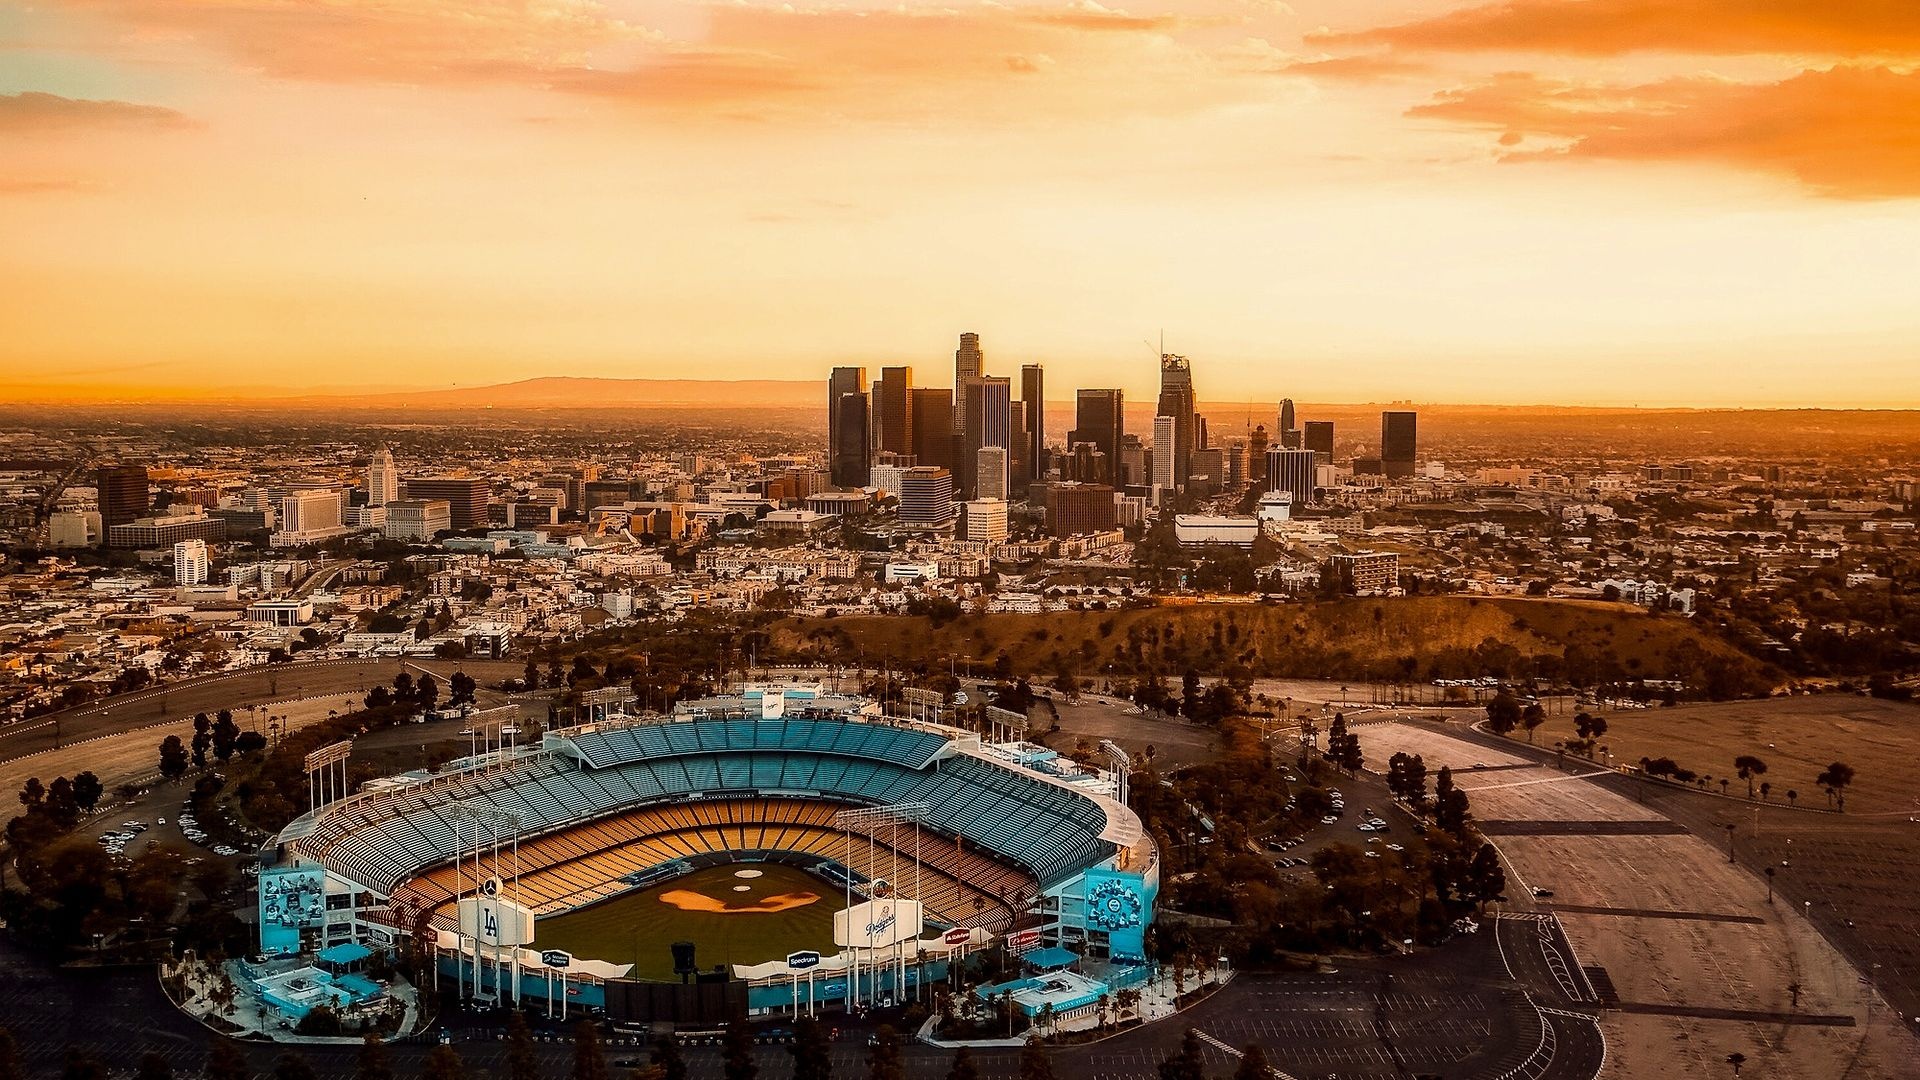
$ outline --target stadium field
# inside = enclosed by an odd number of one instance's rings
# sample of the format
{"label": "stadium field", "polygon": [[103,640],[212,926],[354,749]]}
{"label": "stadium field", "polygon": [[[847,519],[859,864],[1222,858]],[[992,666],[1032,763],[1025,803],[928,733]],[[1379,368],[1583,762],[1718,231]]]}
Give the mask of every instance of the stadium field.
{"label": "stadium field", "polygon": [[815,950],[832,955],[832,915],[845,907],[844,894],[805,872],[776,863],[738,863],[701,869],[649,888],[626,894],[582,910],[542,918],[536,925],[537,949],[562,949],[580,957],[635,964],[633,978],[675,980],[669,946],[678,940],[695,942],[697,963],[709,972],[716,964],[747,964],[779,959],[796,950]]}

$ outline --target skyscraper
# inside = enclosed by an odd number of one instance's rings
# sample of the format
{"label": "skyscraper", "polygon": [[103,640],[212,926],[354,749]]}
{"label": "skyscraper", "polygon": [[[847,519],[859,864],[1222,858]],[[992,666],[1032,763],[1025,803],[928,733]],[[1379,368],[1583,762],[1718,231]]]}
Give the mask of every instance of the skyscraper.
{"label": "skyscraper", "polygon": [[1021,368],[1021,398],[1026,428],[1026,477],[1032,479],[1043,475],[1047,472],[1044,394],[1044,371],[1040,364],[1028,364]]}
{"label": "skyscraper", "polygon": [[898,520],[903,526],[937,528],[950,524],[956,516],[952,475],[947,470],[933,467],[912,467],[900,471]]}
{"label": "skyscraper", "polygon": [[1109,463],[1117,462],[1119,449],[1124,436],[1124,395],[1120,389],[1080,389],[1076,395],[1075,427],[1070,437],[1070,443],[1090,443],[1097,447]]}
{"label": "skyscraper", "polygon": [[1008,447],[984,446],[976,450],[974,469],[974,499],[986,499],[1007,500],[1012,486]]}
{"label": "skyscraper", "polygon": [[965,430],[960,464],[964,472],[962,488],[970,499],[976,496],[977,482],[973,473],[978,451],[985,447],[1011,448],[1011,383],[1006,377],[980,376],[969,380],[966,386]]}
{"label": "skyscraper", "polygon": [[864,391],[842,394],[836,403],[833,427],[834,444],[831,450],[830,480],[837,487],[866,487],[871,481],[872,455],[870,398]]}
{"label": "skyscraper", "polygon": [[1265,485],[1267,491],[1285,491],[1291,493],[1293,506],[1300,507],[1316,501],[1316,455],[1312,450],[1276,448],[1267,451],[1267,478]]}
{"label": "skyscraper", "polygon": [[1381,460],[1383,473],[1390,479],[1410,477],[1414,473],[1416,457],[1416,434],[1417,414],[1412,411],[1383,411],[1382,417]]}
{"label": "skyscraper", "polygon": [[912,452],[918,465],[952,468],[954,437],[954,392],[944,388],[916,388],[912,390],[913,425]]}
{"label": "skyscraper", "polygon": [[369,506],[383,506],[399,498],[400,482],[393,456],[389,448],[382,445],[373,455],[368,474]]}
{"label": "skyscraper", "polygon": [[1160,462],[1163,452],[1158,432],[1158,417],[1172,418],[1174,424],[1173,437],[1167,447],[1172,479],[1170,487],[1183,490],[1191,467],[1191,455],[1196,446],[1195,396],[1189,362],[1185,357],[1173,354],[1163,354],[1161,358],[1161,378],[1156,423],[1155,456],[1156,486],[1160,486],[1158,477],[1165,472]]}
{"label": "skyscraper", "polygon": [[1295,405],[1292,399],[1282,399],[1279,412],[1279,431],[1280,447],[1287,449],[1298,449],[1302,447],[1303,439],[1302,433],[1297,425]]}
{"label": "skyscraper", "polygon": [[1179,432],[1178,418],[1168,415],[1159,415],[1154,418],[1154,442],[1151,461],[1152,485],[1157,500],[1163,492],[1175,489],[1179,458],[1176,448]]}
{"label": "skyscraper", "polygon": [[1305,424],[1304,433],[1303,448],[1314,451],[1318,455],[1320,464],[1332,464],[1335,429],[1334,423],[1330,421],[1310,421]]}
{"label": "skyscraper", "polygon": [[451,528],[457,530],[478,528],[487,524],[489,517],[490,482],[483,477],[456,476],[408,478],[403,485],[403,494],[409,500],[445,500],[450,504]]}
{"label": "skyscraper", "polygon": [[883,367],[873,401],[875,440],[878,451],[905,454],[913,453],[912,367]]}
{"label": "skyscraper", "polygon": [[865,487],[869,481],[872,451],[871,436],[871,420],[868,401],[865,367],[834,367],[828,381],[829,470],[831,483],[840,487]]}
{"label": "skyscraper", "polygon": [[1291,397],[1281,400],[1279,412],[1279,424],[1282,432],[1296,430],[1296,414],[1295,405]]}
{"label": "skyscraper", "polygon": [[210,560],[208,547],[204,539],[180,540],[173,545],[174,579],[176,584],[182,586],[194,586],[206,584],[209,578]]}
{"label": "skyscraper", "polygon": [[150,505],[148,475],[145,466],[129,465],[101,466],[97,473],[96,482],[98,507],[102,518],[103,534],[106,528],[130,522],[146,515]]}
{"label": "skyscraper", "polygon": [[960,336],[960,345],[955,354],[955,402],[954,433],[964,434],[966,427],[966,386],[972,380],[980,377],[984,372],[984,360],[978,333],[967,332]]}
{"label": "skyscraper", "polygon": [[1262,425],[1255,427],[1249,438],[1247,463],[1249,471],[1249,480],[1256,485],[1262,485],[1263,491],[1267,476],[1267,463],[1266,456],[1269,444],[1266,428]]}

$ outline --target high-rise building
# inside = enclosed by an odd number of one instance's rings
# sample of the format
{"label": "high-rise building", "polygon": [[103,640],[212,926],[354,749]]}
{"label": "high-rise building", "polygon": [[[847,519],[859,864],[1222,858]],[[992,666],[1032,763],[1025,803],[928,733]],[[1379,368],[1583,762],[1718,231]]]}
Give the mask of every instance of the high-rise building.
{"label": "high-rise building", "polygon": [[1304,427],[1303,448],[1314,451],[1319,456],[1320,464],[1331,464],[1333,456],[1335,427],[1333,421],[1308,421]]}
{"label": "high-rise building", "polygon": [[974,474],[974,499],[991,499],[1004,501],[1009,498],[1012,482],[1008,448],[987,445],[976,451]]}
{"label": "high-rise building", "polygon": [[1178,463],[1181,459],[1175,446],[1179,437],[1179,423],[1176,417],[1169,415],[1159,415],[1154,418],[1154,438],[1151,467],[1152,476],[1151,485],[1157,493],[1177,489]]}
{"label": "high-rise building", "polygon": [[1300,507],[1316,501],[1316,455],[1312,450],[1275,448],[1267,451],[1267,469],[1266,490],[1291,492],[1293,506]]}
{"label": "high-rise building", "polygon": [[1260,485],[1262,490],[1266,490],[1267,466],[1266,456],[1269,444],[1266,429],[1262,426],[1256,426],[1250,435],[1247,450],[1247,465],[1249,472],[1249,479],[1253,484]]}
{"label": "high-rise building", "polygon": [[828,381],[828,450],[830,478],[834,485],[840,487],[865,487],[869,481],[872,452],[871,416],[869,411],[865,368],[856,366],[834,367]]}
{"label": "high-rise building", "polygon": [[1120,456],[1118,463],[1112,465],[1114,479],[1123,487],[1134,488],[1145,488],[1149,482],[1149,453],[1137,434],[1124,434],[1121,439]]}
{"label": "high-rise building", "polygon": [[483,477],[443,476],[407,479],[404,483],[404,494],[407,499],[445,500],[450,504],[451,522],[450,528],[457,531],[481,527],[488,523],[490,483]]}
{"label": "high-rise building", "polygon": [[1279,411],[1279,421],[1280,429],[1283,433],[1296,430],[1296,411],[1294,402],[1290,397],[1281,401]]}
{"label": "high-rise building", "polygon": [[1415,472],[1417,414],[1412,411],[1384,411],[1382,415],[1381,462],[1383,472],[1389,479],[1411,477]]}
{"label": "high-rise building", "polygon": [[984,360],[978,333],[967,332],[960,335],[960,345],[955,354],[955,401],[954,432],[963,435],[966,428],[966,387],[968,382],[984,374]]}
{"label": "high-rise building", "polygon": [[965,427],[960,465],[963,471],[962,488],[969,496],[976,495],[977,482],[973,474],[979,450],[985,447],[1011,448],[1012,434],[1010,381],[1006,377],[980,376],[967,381]]}
{"label": "high-rise building", "polygon": [[189,539],[176,542],[173,547],[174,580],[177,586],[194,586],[206,584],[210,575],[210,558],[207,543],[202,539]]}
{"label": "high-rise building", "polygon": [[1037,364],[1023,365],[1021,372],[1021,394],[1026,432],[1026,461],[1025,476],[1029,480],[1044,476],[1048,470],[1045,413],[1043,366]]}
{"label": "high-rise building", "polygon": [[97,473],[96,482],[98,506],[105,529],[128,523],[145,516],[150,506],[150,496],[147,470],[144,466],[130,465],[102,466]]}
{"label": "high-rise building", "polygon": [[914,422],[911,366],[882,367],[880,380],[875,384],[873,405],[876,446],[878,450],[904,454],[913,454]]}
{"label": "high-rise building", "polygon": [[1004,500],[994,499],[972,500],[964,504],[964,523],[965,537],[968,541],[990,543],[1004,542],[1009,536],[1008,504]]}
{"label": "high-rise building", "polygon": [[954,399],[952,390],[942,388],[914,388],[912,392],[913,434],[912,452],[917,464],[952,468],[954,437],[953,431]]}
{"label": "high-rise building", "polygon": [[941,528],[950,525],[956,515],[953,478],[946,469],[935,467],[913,467],[900,470],[898,520],[905,527]]}
{"label": "high-rise building", "polygon": [[328,488],[310,488],[290,491],[281,501],[280,525],[283,532],[305,534],[328,532],[341,528],[343,521],[343,509],[339,491]]}
{"label": "high-rise building", "polygon": [[1059,482],[1047,484],[1047,515],[1049,532],[1057,537],[1110,530],[1116,527],[1116,505],[1114,489],[1107,485],[1085,484],[1073,482]]}
{"label": "high-rise building", "polygon": [[1172,481],[1166,486],[1184,490],[1191,466],[1191,455],[1196,446],[1205,445],[1197,430],[1195,394],[1190,364],[1185,357],[1173,354],[1163,354],[1161,358],[1161,377],[1157,416],[1171,418],[1174,423],[1172,437],[1163,449],[1158,433],[1158,418],[1156,424],[1155,457],[1157,475],[1166,473],[1158,462],[1164,453],[1169,459]]}
{"label": "high-rise building", "polygon": [[1069,443],[1090,443],[1099,449],[1109,462],[1117,461],[1120,447],[1124,434],[1124,393],[1118,389],[1080,389],[1076,395],[1075,427],[1069,438]]}
{"label": "high-rise building", "polygon": [[421,500],[395,500],[388,504],[386,518],[382,525],[383,534],[392,539],[424,542],[451,528],[451,506],[443,499]]}
{"label": "high-rise building", "polygon": [[400,482],[393,456],[389,448],[382,445],[373,455],[368,474],[368,506],[383,506],[399,498]]}

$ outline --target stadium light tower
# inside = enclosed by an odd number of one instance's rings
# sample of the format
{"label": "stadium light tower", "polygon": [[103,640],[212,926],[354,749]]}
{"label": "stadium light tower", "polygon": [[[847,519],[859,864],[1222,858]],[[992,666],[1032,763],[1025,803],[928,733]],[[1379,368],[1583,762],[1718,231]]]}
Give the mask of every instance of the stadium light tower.
{"label": "stadium light tower", "polygon": [[[920,862],[919,827],[932,807],[924,802],[883,805],[840,811],[833,816],[833,823],[843,830],[846,910],[852,910],[851,889],[853,859],[851,837],[855,828],[864,833],[869,840],[867,864],[870,900],[876,860],[874,850],[877,832],[888,828],[894,832],[888,847],[892,859],[891,884],[897,896],[899,889],[898,860],[899,853],[898,828],[911,822],[914,830],[913,851],[913,901],[918,903],[920,888]],[[848,919],[849,947],[852,958],[847,986],[847,1001],[850,1012],[859,994],[859,954],[851,944],[852,919]],[[905,958],[896,943],[890,966],[897,970],[896,987],[904,982]],[[878,963],[870,956],[870,978],[877,975]],[[913,935],[917,943],[922,927],[914,926]],[[873,989],[877,998],[879,988],[876,976]],[[925,980],[916,980],[916,991]]]}
{"label": "stadium light tower", "polygon": [[[502,840],[510,837],[512,874],[511,895],[515,906],[520,902],[520,868],[518,842],[522,829],[523,815],[517,811],[482,802],[454,802],[442,808],[445,815],[461,825],[473,825],[473,893],[477,898],[492,884],[498,885]],[[472,958],[475,996],[481,996],[482,976],[480,934],[474,933]],[[456,897],[466,891],[464,880],[465,847],[463,842],[456,855]],[[519,950],[514,951],[513,993],[515,1006],[519,1005]],[[491,867],[495,873],[483,876],[481,861],[491,841]],[[496,977],[496,1001],[500,996],[500,979]],[[497,977],[500,965],[497,951],[494,964]],[[456,946],[456,961],[461,962]]]}
{"label": "stadium light tower", "polygon": [[1116,785],[1117,800],[1124,806],[1129,804],[1129,784],[1131,769],[1131,758],[1121,747],[1109,740],[1102,740],[1099,745],[1099,749],[1106,754],[1113,769]]}

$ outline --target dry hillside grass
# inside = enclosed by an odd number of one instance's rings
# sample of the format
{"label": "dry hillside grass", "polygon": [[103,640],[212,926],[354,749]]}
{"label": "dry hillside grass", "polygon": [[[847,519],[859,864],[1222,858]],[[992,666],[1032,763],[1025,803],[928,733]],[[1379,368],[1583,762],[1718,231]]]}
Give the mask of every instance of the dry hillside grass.
{"label": "dry hillside grass", "polygon": [[787,619],[773,627],[774,648],[793,657],[838,661],[863,653],[868,663],[921,664],[958,656],[989,664],[1005,653],[1016,671],[1045,674],[1153,671],[1219,673],[1241,667],[1258,677],[1296,677],[1391,681],[1493,675],[1581,678],[1679,678],[1704,689],[1712,682],[1726,696],[1763,691],[1774,682],[1767,667],[1677,615],[1653,615],[1624,605],[1458,597],[1412,597],[1278,605],[1208,605],[1022,615],[966,615],[937,627],[924,617],[868,616]]}

